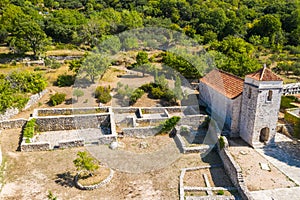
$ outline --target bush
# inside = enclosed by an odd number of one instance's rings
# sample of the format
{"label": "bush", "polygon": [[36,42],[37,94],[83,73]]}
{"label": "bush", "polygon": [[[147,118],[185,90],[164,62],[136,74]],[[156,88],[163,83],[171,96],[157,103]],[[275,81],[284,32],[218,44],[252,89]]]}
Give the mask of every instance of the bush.
{"label": "bush", "polygon": [[75,81],[75,76],[72,75],[62,74],[60,75],[59,75],[56,82],[57,86],[62,87],[67,87],[73,85]]}
{"label": "bush", "polygon": [[137,88],[138,89],[134,90],[130,97],[130,104],[134,104],[139,98],[141,98],[144,93],[145,93],[144,90]]}
{"label": "bush", "polygon": [[220,136],[219,141],[220,150],[221,148],[222,150],[225,146],[225,142],[223,136]]}
{"label": "bush", "polygon": [[108,103],[112,98],[112,96],[110,94],[110,87],[108,87],[98,86],[95,91],[95,97],[100,101],[98,102],[104,103]]}
{"label": "bush", "polygon": [[156,88],[152,88],[151,92],[151,96],[155,99],[159,99],[163,97],[164,95],[164,91],[160,90],[162,89],[158,87]]}
{"label": "bush", "polygon": [[66,94],[62,93],[57,93],[55,94],[50,96],[50,102],[52,106],[55,106],[60,104],[65,101]]}
{"label": "bush", "polygon": [[179,121],[181,118],[178,116],[174,116],[164,121],[160,126],[161,129],[160,130],[158,133],[159,134],[167,133],[173,129]]}
{"label": "bush", "polygon": [[32,119],[27,122],[23,131],[23,136],[26,140],[26,143],[29,143],[30,142],[30,138],[33,138],[34,134],[34,129],[36,125],[36,119]]}

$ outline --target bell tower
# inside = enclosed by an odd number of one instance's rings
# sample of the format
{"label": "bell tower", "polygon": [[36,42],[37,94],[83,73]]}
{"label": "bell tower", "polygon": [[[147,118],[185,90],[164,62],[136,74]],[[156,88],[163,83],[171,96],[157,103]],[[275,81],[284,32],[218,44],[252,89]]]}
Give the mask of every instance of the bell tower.
{"label": "bell tower", "polygon": [[267,143],[275,136],[279,110],[283,85],[283,81],[269,69],[264,66],[263,68],[251,74],[246,75],[244,83],[241,106],[240,120],[239,125],[241,138],[253,147],[260,146]]}

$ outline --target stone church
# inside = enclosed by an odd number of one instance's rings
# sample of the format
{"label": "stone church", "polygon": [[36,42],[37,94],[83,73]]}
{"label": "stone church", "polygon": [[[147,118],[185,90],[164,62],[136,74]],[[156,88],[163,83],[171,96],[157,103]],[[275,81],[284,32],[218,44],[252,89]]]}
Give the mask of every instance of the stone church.
{"label": "stone church", "polygon": [[240,137],[253,147],[260,146],[269,142],[275,136],[281,97],[283,85],[283,81],[269,69],[265,67],[253,73],[246,75],[244,79],[218,69],[213,70],[200,80],[199,88],[200,104],[206,106],[207,110],[211,115],[223,128],[222,133],[232,137]]}

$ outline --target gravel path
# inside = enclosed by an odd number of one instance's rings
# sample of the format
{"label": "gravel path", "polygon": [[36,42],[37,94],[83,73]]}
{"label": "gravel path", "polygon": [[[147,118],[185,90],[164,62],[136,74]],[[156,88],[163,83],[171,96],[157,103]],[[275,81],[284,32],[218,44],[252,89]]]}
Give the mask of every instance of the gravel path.
{"label": "gravel path", "polygon": [[174,141],[169,144],[154,152],[142,154],[126,151],[118,149],[119,150],[113,150],[109,149],[107,145],[92,146],[88,146],[87,149],[91,154],[101,162],[106,163],[109,167],[119,171],[131,173],[142,173],[160,169],[167,167],[181,157],[181,155]]}

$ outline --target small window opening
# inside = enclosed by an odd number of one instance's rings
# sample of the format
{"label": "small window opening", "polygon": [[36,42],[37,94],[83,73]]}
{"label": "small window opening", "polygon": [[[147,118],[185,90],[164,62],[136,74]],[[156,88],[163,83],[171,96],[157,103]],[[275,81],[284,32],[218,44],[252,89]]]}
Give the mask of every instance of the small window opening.
{"label": "small window opening", "polygon": [[268,94],[267,101],[272,101],[272,99],[273,91],[269,90]]}
{"label": "small window opening", "polygon": [[252,89],[250,87],[248,93],[248,97],[250,100],[252,93]]}

